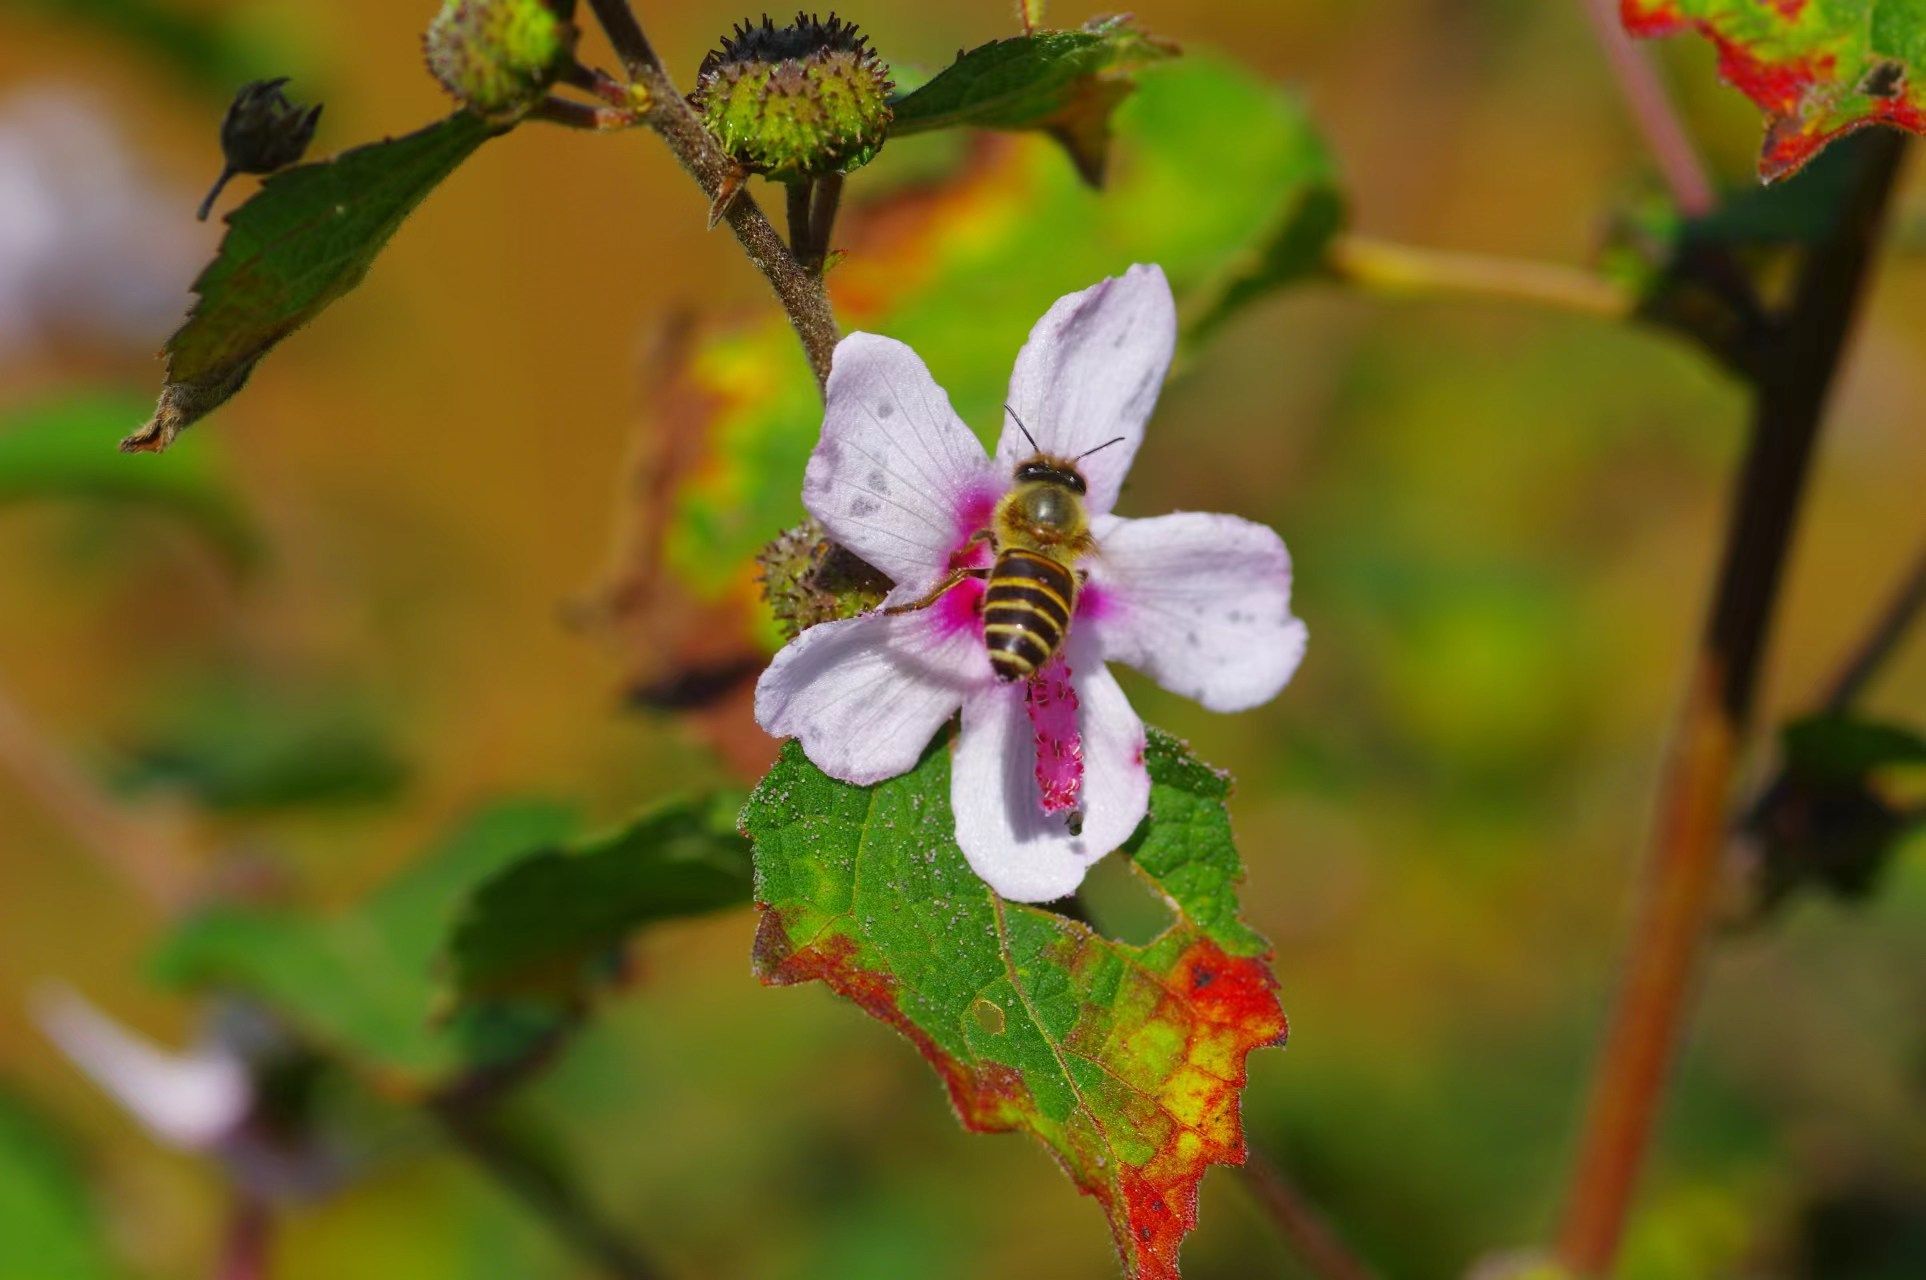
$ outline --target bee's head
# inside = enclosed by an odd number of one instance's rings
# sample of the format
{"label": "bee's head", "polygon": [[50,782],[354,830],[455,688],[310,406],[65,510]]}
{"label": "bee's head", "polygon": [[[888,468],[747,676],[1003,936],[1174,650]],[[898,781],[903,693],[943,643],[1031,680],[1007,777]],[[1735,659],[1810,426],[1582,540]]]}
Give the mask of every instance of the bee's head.
{"label": "bee's head", "polygon": [[1009,499],[1013,513],[1040,535],[1069,534],[1082,529],[1085,519],[1081,500],[1086,491],[1085,480],[1074,468],[1057,460],[1039,456],[1019,465],[1015,473],[1016,486]]}
{"label": "bee's head", "polygon": [[1039,454],[1019,464],[1013,475],[1018,484],[1034,483],[1066,489],[1080,496],[1087,492],[1086,482],[1074,464]]}

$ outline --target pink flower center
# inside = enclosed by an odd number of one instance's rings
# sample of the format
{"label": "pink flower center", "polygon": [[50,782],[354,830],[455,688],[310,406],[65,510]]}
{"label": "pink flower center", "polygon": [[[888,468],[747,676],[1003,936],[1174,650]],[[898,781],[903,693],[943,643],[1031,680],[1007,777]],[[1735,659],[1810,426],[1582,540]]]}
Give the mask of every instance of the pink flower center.
{"label": "pink flower center", "polygon": [[1026,685],[1026,701],[1035,741],[1035,771],[1042,811],[1049,815],[1075,809],[1080,796],[1084,770],[1081,740],[1077,722],[1078,700],[1070,680],[1070,670],[1059,652]]}

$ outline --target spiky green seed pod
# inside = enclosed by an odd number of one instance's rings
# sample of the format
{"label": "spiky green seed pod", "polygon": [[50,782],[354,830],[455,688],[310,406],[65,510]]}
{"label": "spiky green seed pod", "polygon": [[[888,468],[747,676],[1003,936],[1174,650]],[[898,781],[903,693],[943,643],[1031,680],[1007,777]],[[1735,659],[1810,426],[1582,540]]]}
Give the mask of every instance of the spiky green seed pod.
{"label": "spiky green seed pod", "polygon": [[763,594],[785,635],[791,639],[807,628],[821,622],[847,618],[877,607],[890,588],[890,580],[856,555],[829,540],[823,528],[811,519],[773,539],[758,556]]}
{"label": "spiky green seed pod", "polygon": [[851,171],[868,162],[882,148],[893,115],[888,101],[893,89],[887,66],[877,57],[857,27],[831,14],[827,20],[799,13],[792,25],[777,28],[765,14],[760,27],[744,22],[703,60],[690,100],[727,153],[746,169],[784,182]]}
{"label": "spiky green seed pod", "polygon": [[512,124],[539,103],[572,61],[578,32],[571,22],[575,0],[447,0],[423,38],[429,69],[449,93],[485,120],[502,125]]}

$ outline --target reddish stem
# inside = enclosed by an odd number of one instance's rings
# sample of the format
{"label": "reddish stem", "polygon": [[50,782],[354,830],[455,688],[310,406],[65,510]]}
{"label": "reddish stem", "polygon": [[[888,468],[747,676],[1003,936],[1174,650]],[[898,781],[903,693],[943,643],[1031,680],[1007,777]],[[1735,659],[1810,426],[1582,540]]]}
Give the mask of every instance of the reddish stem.
{"label": "reddish stem", "polygon": [[1612,1267],[1683,1032],[1711,914],[1720,856],[1727,828],[1738,746],[1751,722],[1761,658],[1823,411],[1841,360],[1903,149],[1903,136],[1882,130],[1857,139],[1861,172],[1834,234],[1807,253],[1789,309],[1766,335],[1754,400],[1754,424],[1727,535],[1717,589],[1660,793],[1638,920],[1623,966],[1618,1002],[1598,1062],[1558,1244],[1559,1262],[1575,1276],[1602,1276]]}
{"label": "reddish stem", "polygon": [[1667,90],[1642,49],[1636,45],[1621,24],[1618,0],[1582,0],[1584,9],[1636,123],[1679,210],[1689,217],[1703,217],[1717,207],[1717,197],[1693,142],[1673,106]]}

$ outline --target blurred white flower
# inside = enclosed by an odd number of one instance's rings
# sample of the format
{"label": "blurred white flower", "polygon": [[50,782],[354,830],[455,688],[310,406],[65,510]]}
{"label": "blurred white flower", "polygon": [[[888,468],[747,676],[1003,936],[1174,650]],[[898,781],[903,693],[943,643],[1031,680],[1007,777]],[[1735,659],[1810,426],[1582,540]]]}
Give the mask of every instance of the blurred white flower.
{"label": "blurred white flower", "polygon": [[254,1090],[248,1065],[230,1048],[216,1041],[185,1051],[169,1051],[119,1024],[70,987],[51,984],[36,992],[32,1010],[41,1028],[83,1073],[165,1144],[188,1151],[209,1152],[221,1147],[239,1133],[253,1109]]}
{"label": "blurred white flower", "polygon": [[192,221],[193,196],[156,182],[133,153],[103,104],[67,86],[44,84],[19,89],[0,100],[0,366],[25,357],[57,340],[155,351],[184,314],[197,265],[210,251],[212,233]]}

